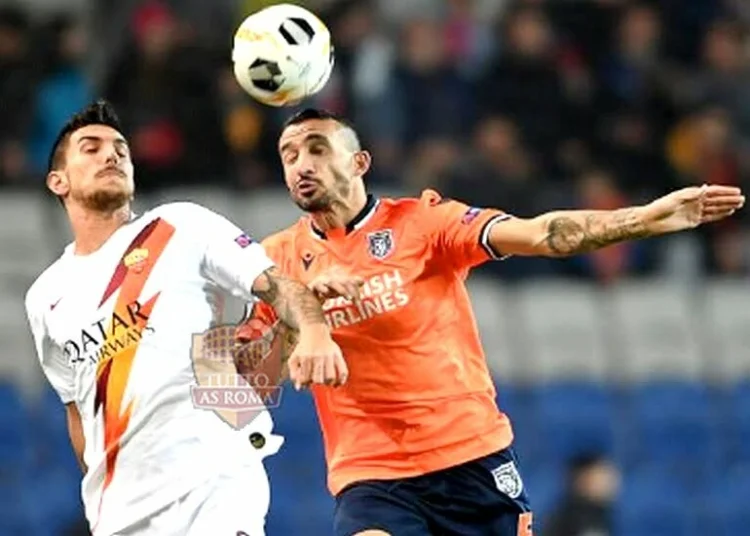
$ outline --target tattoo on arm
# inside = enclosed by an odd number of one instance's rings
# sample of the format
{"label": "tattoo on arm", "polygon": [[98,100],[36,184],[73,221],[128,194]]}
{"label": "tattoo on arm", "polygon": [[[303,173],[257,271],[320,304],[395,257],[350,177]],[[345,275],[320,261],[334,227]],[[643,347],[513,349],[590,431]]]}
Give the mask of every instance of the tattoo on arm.
{"label": "tattoo on arm", "polygon": [[253,290],[257,297],[274,307],[280,319],[297,331],[302,325],[319,324],[325,324],[325,317],[320,303],[313,293],[301,283],[282,276],[274,267],[263,272],[256,282]]}
{"label": "tattoo on arm", "polygon": [[648,237],[652,234],[638,216],[637,208],[627,208],[613,211],[601,212],[586,211],[565,213],[559,213],[548,221],[546,228],[547,233],[545,239],[546,244],[551,253],[556,256],[565,256],[586,253],[610,245],[627,240],[633,240]]}

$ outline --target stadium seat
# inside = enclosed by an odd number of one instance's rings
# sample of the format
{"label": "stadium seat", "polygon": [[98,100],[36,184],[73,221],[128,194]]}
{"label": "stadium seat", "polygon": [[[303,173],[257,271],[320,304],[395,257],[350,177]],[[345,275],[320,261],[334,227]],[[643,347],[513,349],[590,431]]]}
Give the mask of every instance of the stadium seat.
{"label": "stadium seat", "polygon": [[[33,427],[32,434],[34,439],[36,456],[35,471],[39,473],[45,473],[51,468],[61,469],[70,474],[75,475],[77,479],[80,475],[80,469],[70,443],[64,406],[56,393],[49,386],[40,395],[33,406],[33,412],[31,416]],[[77,487],[78,483],[73,484]]]}
{"label": "stadium seat", "polygon": [[537,443],[544,448],[549,459],[563,461],[582,454],[597,453],[612,453],[614,446],[615,431],[614,426],[618,421],[610,394],[604,385],[592,383],[571,381],[542,385],[534,389],[534,406],[537,412],[538,430]]}
{"label": "stadium seat", "polygon": [[78,518],[82,513],[83,506],[80,496],[80,471],[77,475],[61,468],[59,469],[49,469],[43,473],[38,474],[25,484],[27,497],[35,506],[35,516],[45,520],[46,529],[45,533],[60,534],[63,528]]}
{"label": "stadium seat", "polygon": [[536,460],[540,458],[537,428],[537,424],[532,406],[532,400],[531,389],[524,384],[501,383],[497,381],[497,397],[496,401],[499,409],[509,417],[514,434],[514,447],[524,466],[535,464]]}
{"label": "stadium seat", "polygon": [[606,368],[607,343],[596,289],[591,286],[564,281],[544,280],[524,284],[520,287],[517,314],[521,323],[519,329],[525,335],[523,360],[533,371],[533,380],[538,381],[552,381],[571,378],[596,381],[604,379]]}
{"label": "stadium seat", "polygon": [[683,485],[675,477],[676,473],[657,465],[643,467],[637,471],[628,471],[623,474],[623,484],[615,512],[616,535],[621,536],[690,536],[691,517],[690,519],[691,500]]}
{"label": "stadium seat", "polygon": [[[294,428],[276,423],[276,430],[286,437],[284,446],[277,455],[266,458],[264,462],[271,482],[271,502],[267,526],[267,534],[327,534],[331,532],[333,509],[333,500],[326,487],[326,472],[324,451],[318,428],[317,419],[305,421],[299,420]],[[295,515],[290,517],[289,513],[294,511]]]}
{"label": "stadium seat", "polygon": [[252,194],[236,196],[235,213],[232,219],[250,234],[260,239],[264,238],[285,228],[296,222],[301,214],[299,210],[290,200],[286,191],[277,189],[254,189]]}
{"label": "stadium seat", "polygon": [[733,536],[747,533],[750,526],[750,509],[747,504],[750,497],[750,465],[746,464],[727,465],[702,484],[702,495],[696,505],[693,522],[694,528],[692,535],[699,536],[709,534],[713,536]]}
{"label": "stadium seat", "polygon": [[514,336],[517,331],[517,319],[515,318],[513,306],[514,295],[495,280],[477,276],[471,276],[467,282],[467,287],[475,313],[478,328],[489,366],[493,373],[506,382],[524,381],[530,379],[524,374],[525,368],[517,347],[518,342]]}
{"label": "stadium seat", "polygon": [[521,459],[521,474],[536,520],[540,521],[546,518],[557,505],[564,492],[565,472],[559,463],[525,463]]}
{"label": "stadium seat", "polygon": [[17,288],[8,289],[2,286],[0,281],[0,341],[2,341],[2,350],[3,358],[0,358],[0,378],[6,378],[15,382],[25,391],[31,392],[37,388],[42,377],[42,373],[33,346],[33,341],[25,311],[23,293]]}
{"label": "stadium seat", "polygon": [[274,429],[280,434],[286,437],[290,434],[309,439],[316,437],[320,438],[318,418],[312,395],[309,391],[296,391],[288,381],[282,385],[281,399],[278,407],[271,409],[274,422]]}
{"label": "stadium seat", "polygon": [[630,392],[629,411],[631,428],[628,443],[634,458],[641,461],[652,461],[692,467],[699,465],[710,466],[718,461],[722,454],[718,430],[716,410],[710,390],[706,385],[698,383],[671,381],[652,381],[633,387]]}
{"label": "stadium seat", "polygon": [[40,196],[27,192],[4,191],[0,199],[0,212],[3,224],[0,228],[0,251],[4,252],[0,257],[0,281],[17,283],[23,288],[27,287],[33,280],[61,250],[57,247],[58,241],[56,236],[59,231],[58,227],[52,224],[49,218],[51,201]]}
{"label": "stadium seat", "polygon": [[14,471],[23,471],[28,468],[32,460],[32,444],[31,444],[29,419],[26,404],[15,384],[3,380],[0,385],[0,467],[12,469]]}
{"label": "stadium seat", "polygon": [[710,358],[705,360],[704,377],[716,381],[735,381],[741,378],[750,379],[750,306],[750,294],[747,289],[747,281],[738,280],[716,280],[706,283],[700,324],[710,350]]}
{"label": "stadium seat", "polygon": [[16,536],[30,534],[53,534],[48,531],[34,531],[34,511],[32,506],[25,498],[22,492],[16,487],[12,487],[5,488],[0,485],[0,494],[4,498],[0,503],[0,536]]}
{"label": "stadium seat", "polygon": [[726,387],[725,405],[722,409],[722,413],[725,417],[722,427],[726,434],[729,445],[729,452],[732,459],[750,463],[750,380],[745,380]]}
{"label": "stadium seat", "polygon": [[625,282],[617,284],[610,292],[606,300],[611,306],[612,314],[610,318],[613,336],[616,343],[611,366],[611,371],[614,379],[635,381],[658,378],[675,378],[694,380],[699,379],[702,368],[701,348],[697,326],[699,319],[695,317],[696,299],[687,287],[660,281],[643,282]]}

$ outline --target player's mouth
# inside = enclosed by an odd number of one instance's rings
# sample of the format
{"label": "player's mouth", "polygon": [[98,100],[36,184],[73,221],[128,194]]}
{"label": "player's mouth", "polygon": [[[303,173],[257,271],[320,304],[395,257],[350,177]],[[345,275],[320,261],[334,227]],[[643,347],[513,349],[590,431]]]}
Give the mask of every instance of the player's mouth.
{"label": "player's mouth", "polygon": [[319,185],[317,181],[310,179],[303,179],[298,181],[296,185],[296,190],[299,195],[304,197],[308,197],[312,195],[316,192]]}

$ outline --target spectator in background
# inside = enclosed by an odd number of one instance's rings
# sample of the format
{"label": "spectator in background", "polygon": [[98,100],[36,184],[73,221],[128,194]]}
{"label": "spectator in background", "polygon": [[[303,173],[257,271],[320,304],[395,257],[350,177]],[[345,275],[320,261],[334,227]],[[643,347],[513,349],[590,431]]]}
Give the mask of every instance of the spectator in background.
{"label": "spectator in background", "polygon": [[741,136],[750,142],[750,88],[750,41],[747,36],[747,30],[734,21],[719,21],[712,25],[705,37],[703,44],[702,57],[703,63],[702,68],[695,77],[691,86],[693,90],[692,105],[708,102],[724,108],[729,112]]}
{"label": "spectator in background", "polygon": [[569,464],[568,490],[557,508],[543,526],[541,536],[609,536],[613,534],[612,510],[614,501],[619,491],[619,474],[615,466],[607,459],[596,454],[575,459]]}
{"label": "spectator in background", "polygon": [[404,128],[400,137],[401,144],[408,150],[433,139],[449,137],[455,142],[462,142],[470,133],[475,120],[474,93],[473,85],[461,76],[447,55],[440,22],[432,19],[422,18],[407,21],[401,31],[400,60],[396,67],[394,81]]}
{"label": "spectator in background", "polygon": [[493,38],[490,20],[482,18],[480,12],[481,4],[480,0],[447,0],[447,12],[444,25],[444,37],[447,55],[450,61],[456,65],[460,73],[466,77],[473,78],[484,69],[493,49]]}
{"label": "spectator in background", "polygon": [[60,16],[53,19],[40,29],[38,35],[44,38],[42,53],[38,55],[41,59],[42,71],[39,85],[35,88],[32,129],[29,144],[29,170],[35,174],[35,183],[39,184],[47,170],[47,159],[58,132],[71,116],[93,99],[92,90],[83,67],[84,55],[87,46],[86,36],[77,20],[68,16]]}
{"label": "spectator in background", "polygon": [[218,95],[216,77],[219,69],[212,63],[210,54],[195,41],[182,41],[182,21],[160,0],[150,0],[136,9],[132,17],[133,47],[128,47],[123,56],[112,70],[112,75],[105,85],[105,96],[120,110],[132,139],[131,146],[133,157],[139,166],[139,190],[144,191],[176,185],[205,184],[206,180],[225,181],[228,174],[228,159],[218,106]]}
{"label": "spectator in background", "polygon": [[[729,112],[717,107],[708,107],[690,115],[675,126],[668,139],[667,152],[671,165],[677,172],[682,182],[697,185],[710,182],[716,184],[737,185],[742,184],[734,126]],[[748,257],[746,233],[738,224],[743,220],[739,219],[729,223],[721,223],[711,229],[698,229],[698,235],[702,240],[703,262],[706,271],[710,273],[737,274],[747,270]]]}
{"label": "spectator in background", "polygon": [[27,159],[25,144],[30,120],[29,113],[34,76],[33,62],[29,52],[29,22],[24,12],[14,8],[1,8],[0,13],[0,85],[0,104],[2,108],[2,121],[0,121],[0,184],[18,184],[27,171]]}
{"label": "spectator in background", "polygon": [[[446,170],[438,186],[444,196],[462,201],[474,206],[489,206],[498,207],[519,217],[530,217],[556,206],[548,183],[540,179],[539,170],[534,161],[534,156],[525,146],[517,125],[504,116],[490,115],[480,122],[475,131],[472,145],[451,168]],[[510,263],[492,263],[479,268],[482,272],[492,273],[513,279],[550,272],[550,260],[542,258],[527,257],[515,259]],[[559,187],[555,197],[566,201],[570,198]]]}
{"label": "spectator in background", "polygon": [[501,52],[479,84],[478,94],[481,113],[504,115],[522,127],[527,141],[548,163],[555,151],[557,142],[561,139],[568,112],[562,81],[556,65],[553,44],[554,36],[550,22],[542,11],[534,7],[523,7],[509,12],[503,23],[503,37],[500,47]]}
{"label": "spectator in background", "polygon": [[644,198],[662,194],[676,187],[669,177],[660,143],[674,115],[666,86],[664,63],[661,53],[662,24],[656,8],[641,4],[634,4],[624,10],[619,22],[610,54],[606,56],[600,67],[599,78],[601,85],[596,107],[599,123],[597,130],[599,138],[594,151],[620,173],[620,187],[633,194],[640,193]]}

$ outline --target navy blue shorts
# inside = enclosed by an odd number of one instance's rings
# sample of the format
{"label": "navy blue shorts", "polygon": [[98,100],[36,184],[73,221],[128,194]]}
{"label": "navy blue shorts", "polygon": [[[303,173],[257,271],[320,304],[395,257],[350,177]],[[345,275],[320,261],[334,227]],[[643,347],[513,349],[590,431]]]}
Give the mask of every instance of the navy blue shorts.
{"label": "navy blue shorts", "polygon": [[389,481],[377,480],[361,481],[347,487],[337,496],[334,518],[334,536],[351,536],[368,529],[382,530],[394,536],[531,536],[532,517],[526,491],[518,471],[518,462],[512,447],[451,468],[420,476]]}

